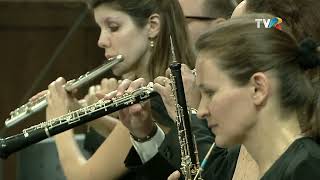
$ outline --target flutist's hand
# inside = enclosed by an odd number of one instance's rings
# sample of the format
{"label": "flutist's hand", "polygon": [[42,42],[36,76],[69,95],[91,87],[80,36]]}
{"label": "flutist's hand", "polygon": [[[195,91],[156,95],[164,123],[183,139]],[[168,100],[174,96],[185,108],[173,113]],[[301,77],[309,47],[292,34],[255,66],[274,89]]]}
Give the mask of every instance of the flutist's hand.
{"label": "flutist's hand", "polygon": [[168,178],[168,180],[178,180],[180,177],[180,172],[178,171],[176,171],[172,173]]}
{"label": "flutist's hand", "polygon": [[[104,97],[104,95],[116,90],[118,88],[119,82],[114,78],[103,78],[100,84],[99,85],[95,85],[90,87],[88,93],[84,98],[83,100],[87,106],[97,102],[100,99]],[[99,118],[93,121],[90,121],[87,125],[93,128],[101,135],[105,137],[107,137],[112,131],[119,121],[118,122],[119,115],[118,111]]]}
{"label": "flutist's hand", "polygon": [[[102,82],[98,85],[95,85],[90,87],[88,93],[84,98],[83,100],[84,100],[86,105],[92,105],[92,104],[97,102],[100,98],[101,100],[101,96],[103,97],[104,95],[116,90],[117,90],[118,87],[121,81],[118,81],[114,78],[109,78],[111,79],[105,78],[104,78],[100,81]],[[108,115],[111,116],[114,118],[118,118],[119,117],[118,112],[114,112],[114,113]]]}
{"label": "flutist's hand", "polygon": [[47,115],[46,119],[49,120],[60,116],[66,114],[70,111],[73,111],[81,107],[76,99],[69,93],[67,93],[63,86],[66,82],[65,78],[59,77],[56,81],[52,82],[48,87],[48,93],[47,97],[48,105],[46,113]]}
{"label": "flutist's hand", "polygon": [[154,90],[159,93],[163,101],[169,116],[170,116],[171,119],[175,120],[176,116],[176,110],[174,97],[172,95],[171,85],[170,87],[171,80],[169,78],[161,76],[158,76],[154,81]]}
{"label": "flutist's hand", "polygon": [[107,94],[113,91],[117,90],[119,84],[117,80],[114,78],[103,78],[100,83],[101,84],[90,86],[88,93],[84,98],[88,106],[89,105],[90,105],[97,102],[98,101],[97,94]]}
{"label": "flutist's hand", "polygon": [[33,96],[29,99],[29,102],[34,102],[43,97],[47,95],[48,91],[49,90],[44,90],[40,92]]}
{"label": "flutist's hand", "polygon": [[[154,127],[154,122],[152,121],[151,112],[151,106],[149,101],[144,102],[139,104],[135,104],[127,108],[123,109],[119,111],[119,118],[122,123],[126,126],[135,137],[140,138],[144,138],[148,136],[152,131]],[[110,94],[110,93],[106,95],[105,99],[110,99],[119,96],[123,95],[126,92],[131,92],[134,90],[146,85],[146,81],[142,78],[140,78],[134,81],[132,81],[127,79],[122,81],[122,82],[119,86],[116,93]]]}

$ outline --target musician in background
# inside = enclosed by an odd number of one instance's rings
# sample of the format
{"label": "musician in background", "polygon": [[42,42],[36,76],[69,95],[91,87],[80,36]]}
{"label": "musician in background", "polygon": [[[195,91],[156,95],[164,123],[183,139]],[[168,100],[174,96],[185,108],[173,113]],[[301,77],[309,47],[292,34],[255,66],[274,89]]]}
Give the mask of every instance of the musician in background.
{"label": "musician in background", "polygon": [[192,43],[194,44],[201,34],[202,34],[206,31],[212,26],[227,19],[229,19],[236,5],[230,0],[200,0],[196,1],[190,0],[178,0],[182,8],[188,28]]}
{"label": "musician in background", "polygon": [[[127,0],[99,0],[92,4],[95,19],[101,30],[100,37],[98,43],[99,47],[104,48],[105,52],[106,58],[119,54],[124,55],[125,60],[113,68],[113,73],[118,76],[122,76],[133,80],[139,77],[143,77],[149,81],[160,75],[164,75],[171,59],[169,40],[170,34],[172,38],[177,52],[177,59],[191,68],[194,68],[194,56],[188,38],[185,27],[183,14],[178,2],[175,0],[130,0],[130,4]],[[124,164],[124,161],[131,146],[132,146],[128,130],[119,122],[110,135],[91,158],[86,160],[80,152],[73,138],[73,132],[69,131],[58,135],[55,138],[60,160],[66,176],[69,179],[117,179],[128,171]],[[69,111],[71,106],[76,102],[72,96],[66,93],[62,86],[65,82],[64,78],[59,78],[49,85],[49,89],[47,115],[48,120],[66,113]],[[157,120],[164,131],[168,131],[174,124],[167,114],[161,101],[159,99],[155,101],[151,101],[152,110],[152,116]],[[153,121],[150,126],[155,127]],[[139,115],[132,115],[133,118]]]}

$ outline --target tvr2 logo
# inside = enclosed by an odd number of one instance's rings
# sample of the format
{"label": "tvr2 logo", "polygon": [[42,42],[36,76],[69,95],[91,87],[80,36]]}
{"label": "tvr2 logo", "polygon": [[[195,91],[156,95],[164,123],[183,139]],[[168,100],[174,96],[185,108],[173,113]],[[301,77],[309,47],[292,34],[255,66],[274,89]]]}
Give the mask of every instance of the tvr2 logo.
{"label": "tvr2 logo", "polygon": [[274,27],[279,30],[283,29],[282,28],[280,24],[282,23],[282,19],[277,17],[270,19],[255,19],[255,20],[257,24],[257,28],[261,28],[261,23],[263,23],[265,29],[266,28],[270,28]]}

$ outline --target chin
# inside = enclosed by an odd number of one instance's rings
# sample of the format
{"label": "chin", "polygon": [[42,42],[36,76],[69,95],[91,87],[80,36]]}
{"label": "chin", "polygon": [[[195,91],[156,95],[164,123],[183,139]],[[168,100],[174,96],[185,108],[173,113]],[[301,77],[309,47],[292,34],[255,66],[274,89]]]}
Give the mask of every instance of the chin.
{"label": "chin", "polygon": [[119,76],[120,77],[124,75],[126,73],[123,69],[119,68],[113,68],[112,71],[115,76]]}
{"label": "chin", "polygon": [[225,137],[222,137],[218,135],[215,137],[215,142],[218,147],[223,148],[228,148],[233,146],[237,144],[234,140],[233,142],[232,140]]}

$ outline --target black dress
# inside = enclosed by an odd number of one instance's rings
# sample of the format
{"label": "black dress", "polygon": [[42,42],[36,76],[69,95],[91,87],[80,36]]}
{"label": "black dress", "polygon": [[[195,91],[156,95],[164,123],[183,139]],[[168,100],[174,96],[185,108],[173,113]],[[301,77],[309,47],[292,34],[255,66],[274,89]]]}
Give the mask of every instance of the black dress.
{"label": "black dress", "polygon": [[[260,180],[320,180],[320,145],[315,142],[312,138],[308,137],[303,137],[293,142],[288,148],[280,157],[270,168],[264,175]],[[206,170],[204,174],[204,179],[225,180],[232,180],[233,175],[235,170],[240,150],[240,146],[236,146],[228,150],[216,148],[211,156],[209,165]]]}
{"label": "black dress", "polygon": [[312,138],[308,137],[305,137],[298,139],[291,144],[288,148],[263,176],[260,180],[276,180],[274,179],[281,180],[320,180],[320,145],[315,142]]}

